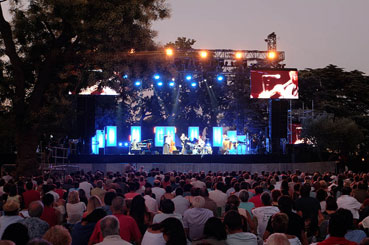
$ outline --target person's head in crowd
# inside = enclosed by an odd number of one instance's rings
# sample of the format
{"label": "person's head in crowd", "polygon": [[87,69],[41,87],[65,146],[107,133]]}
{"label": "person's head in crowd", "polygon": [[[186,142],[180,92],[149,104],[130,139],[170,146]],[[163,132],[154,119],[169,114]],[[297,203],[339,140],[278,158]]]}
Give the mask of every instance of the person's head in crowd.
{"label": "person's head in crowd", "polygon": [[239,197],[242,203],[243,202],[248,202],[249,198],[249,194],[247,190],[241,190],[239,193]]}
{"label": "person's head in crowd", "polygon": [[209,197],[209,193],[207,189],[206,188],[202,188],[202,190],[201,188],[199,192],[200,196],[201,196],[205,198],[205,199]]}
{"label": "person's head in crowd", "polygon": [[79,190],[78,188],[79,199],[84,200],[82,199],[87,199],[86,194],[84,190],[80,188]]}
{"label": "person's head in crowd", "polygon": [[310,195],[311,188],[309,184],[306,183],[302,185],[300,189],[300,193],[301,197],[309,197]]}
{"label": "person's head in crowd", "polygon": [[264,206],[268,206],[272,205],[272,199],[270,194],[268,193],[270,192],[263,192],[260,198]]}
{"label": "person's head in crowd", "polygon": [[274,232],[281,233],[286,233],[288,229],[288,225],[289,219],[287,215],[288,214],[282,213],[277,213],[273,215],[271,219],[271,224]]}
{"label": "person's head in crowd", "polygon": [[268,237],[265,244],[268,245],[290,245],[290,243],[286,235],[282,233],[274,233]]}
{"label": "person's head in crowd", "polygon": [[34,201],[30,203],[28,209],[28,213],[30,217],[37,217],[37,218],[41,217],[41,216],[43,212],[44,206],[42,202],[40,201]]}
{"label": "person's head in crowd", "polygon": [[332,211],[336,211],[338,208],[337,202],[336,201],[334,197],[332,196],[328,196],[326,199],[326,210]]}
{"label": "person's head in crowd", "polygon": [[329,221],[328,231],[331,237],[344,237],[347,232],[347,225],[344,225],[344,222],[346,222],[346,219],[344,215],[337,213],[333,213],[330,218]]}
{"label": "person's head in crowd", "polygon": [[112,205],[112,202],[115,197],[116,197],[116,193],[114,192],[106,192],[104,197],[104,201],[105,205],[110,206]]}
{"label": "person's head in crowd", "polygon": [[327,192],[323,189],[319,189],[316,194],[316,199],[320,202],[325,201],[328,196]]}
{"label": "person's head in crowd", "polygon": [[263,193],[264,189],[260,186],[259,185],[255,187],[255,195],[258,195]]}
{"label": "person's head in crowd", "polygon": [[282,194],[280,190],[275,189],[273,190],[272,190],[271,194],[273,203],[277,203],[278,201],[278,199],[281,195],[282,197]]}
{"label": "person's head in crowd", "polygon": [[226,205],[225,206],[225,210],[226,212],[230,210],[238,210],[238,206],[240,205],[240,201],[238,197],[235,195],[230,195],[227,199]]}
{"label": "person's head in crowd", "polygon": [[216,182],[215,189],[225,192],[224,191],[225,186],[223,182],[218,182],[217,184]]}
{"label": "person's head in crowd", "polygon": [[349,186],[347,187],[342,188],[341,192],[343,196],[344,195],[350,195],[352,191],[352,190]]}
{"label": "person's head in crowd", "polygon": [[125,201],[124,203],[124,198],[119,196],[118,196],[114,198],[111,205],[111,209],[113,213],[114,214],[119,213],[123,213],[124,209]]}
{"label": "person's head in crowd", "polygon": [[100,226],[102,235],[104,238],[108,236],[115,235],[119,235],[120,233],[120,228],[119,221],[116,217],[112,215],[107,215],[109,216],[105,216],[102,220],[101,218]]}
{"label": "person's head in crowd", "polygon": [[7,240],[0,240],[0,245],[16,245],[13,241]]}
{"label": "person's head in crowd", "polygon": [[177,187],[179,188],[176,188],[175,192],[176,196],[183,196],[183,189],[181,187]]}
{"label": "person's head in crowd", "polygon": [[290,196],[284,195],[278,199],[278,207],[282,213],[288,213],[292,212],[293,204],[294,204],[293,201]]}
{"label": "person's head in crowd", "polygon": [[351,213],[352,212],[346,209],[340,208],[335,212],[340,215],[341,215],[345,218],[345,222],[342,224],[347,226],[347,230],[355,229],[354,228],[354,223],[353,214]]}
{"label": "person's head in crowd", "polygon": [[90,213],[96,209],[102,207],[102,205],[101,201],[99,197],[95,195],[94,195],[90,197],[87,204],[87,208],[86,208],[88,213]]}
{"label": "person's head in crowd", "polygon": [[71,235],[70,234],[68,230],[64,227],[60,225],[57,225],[52,227],[44,234],[43,239],[44,239],[48,241],[54,245],[70,245],[72,241]]}
{"label": "person's head in crowd", "polygon": [[54,197],[53,195],[49,193],[50,194],[47,194],[42,197],[42,201],[44,205],[45,206],[47,207],[51,207],[54,203]]}
{"label": "person's head in crowd", "polygon": [[160,201],[160,209],[163,213],[168,214],[170,214],[174,212],[175,208],[175,206],[172,200],[168,199],[164,199]]}
{"label": "person's head in crowd", "polygon": [[166,219],[160,223],[162,227],[163,236],[166,242],[166,245],[185,245],[187,244],[187,240],[185,232],[181,222],[176,218],[168,218]]}
{"label": "person's head in crowd", "polygon": [[73,204],[79,203],[80,202],[79,195],[78,191],[74,191],[76,190],[69,192],[68,197],[68,203]]}
{"label": "person's head in crowd", "polygon": [[40,238],[35,238],[31,240],[26,244],[29,245],[53,245],[50,242],[44,239]]}
{"label": "person's head in crowd", "polygon": [[225,214],[224,220],[223,222],[225,226],[228,233],[231,234],[235,233],[242,232],[243,228],[243,223],[241,215],[237,212],[239,211],[231,210]]}
{"label": "person's head in crowd", "polygon": [[167,191],[165,192],[169,194],[173,192],[171,191],[173,191],[171,186],[169,184],[167,187],[166,185],[165,191]]}
{"label": "person's head in crowd", "polygon": [[228,239],[227,238],[227,235],[226,230],[224,225],[219,218],[213,217],[210,218],[205,222],[203,234],[206,238],[213,238],[219,241]]}
{"label": "person's head in crowd", "polygon": [[161,182],[159,180],[155,180],[154,183],[154,187],[160,187],[161,186]]}
{"label": "person's head in crowd", "polygon": [[11,224],[5,229],[3,234],[1,238],[3,240],[9,240],[13,242],[17,245],[26,245],[29,240],[28,228],[24,225],[20,223],[15,223]]}
{"label": "person's head in crowd", "polygon": [[200,188],[198,188],[192,187],[190,191],[192,197],[193,196],[199,196],[200,194]]}
{"label": "person's head in crowd", "polygon": [[152,196],[152,191],[151,187],[146,187],[144,191],[144,195]]}
{"label": "person's head in crowd", "polygon": [[96,182],[96,187],[102,189],[103,185],[103,181],[99,180]]}
{"label": "person's head in crowd", "polygon": [[147,209],[145,203],[145,199],[140,195],[136,195],[132,200],[131,204],[130,215],[136,219],[142,219],[142,222],[145,216],[145,213],[147,213]]}
{"label": "person's head in crowd", "polygon": [[33,190],[34,185],[32,181],[28,181],[26,184],[26,189],[29,190]]}
{"label": "person's head in crowd", "polygon": [[205,205],[205,199],[201,196],[196,196],[192,199],[192,203],[191,201],[193,207],[196,208],[203,208]]}
{"label": "person's head in crowd", "polygon": [[136,190],[136,184],[132,182],[130,182],[128,183],[129,191],[130,192],[135,192]]}

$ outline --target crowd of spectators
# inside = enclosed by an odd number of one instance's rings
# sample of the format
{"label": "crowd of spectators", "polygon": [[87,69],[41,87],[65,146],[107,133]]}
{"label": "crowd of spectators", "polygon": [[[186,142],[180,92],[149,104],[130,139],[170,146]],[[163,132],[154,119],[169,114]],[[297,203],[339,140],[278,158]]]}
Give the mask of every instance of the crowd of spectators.
{"label": "crowd of spectators", "polygon": [[245,171],[233,172],[204,172],[192,173],[171,172],[163,173],[158,169],[133,171],[132,169],[123,173],[77,172],[67,175],[56,173],[33,177],[15,177],[8,174],[3,175],[0,180],[0,244],[52,244],[56,245],[127,244],[157,245],[172,244],[213,244],[217,245],[226,244],[284,245],[331,244],[369,244],[369,198],[368,185],[369,175],[363,173],[357,174],[350,172],[338,174],[331,173],[277,172],[250,173]]}

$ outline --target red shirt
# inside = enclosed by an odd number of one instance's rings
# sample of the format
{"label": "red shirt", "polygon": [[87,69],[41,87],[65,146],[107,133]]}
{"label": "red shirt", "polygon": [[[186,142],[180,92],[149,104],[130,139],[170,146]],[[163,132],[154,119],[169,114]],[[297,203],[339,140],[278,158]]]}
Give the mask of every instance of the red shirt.
{"label": "red shirt", "polygon": [[[58,194],[60,199],[63,199],[64,193],[65,192],[67,192],[65,190],[61,189],[55,189],[54,191]],[[55,201],[57,201],[56,199]]]}
{"label": "red shirt", "polygon": [[[114,216],[118,218],[120,225],[120,235],[122,239],[128,242],[129,242],[133,241],[137,243],[140,242],[141,238],[141,234],[136,222],[131,216],[129,216],[121,214],[114,214]],[[89,240],[89,245],[92,244],[98,243],[103,241],[103,237],[101,232],[100,219],[96,224],[93,232]]]}
{"label": "red shirt", "polygon": [[343,245],[355,245],[358,243],[347,240],[343,237],[329,237],[323,241],[318,243],[318,245],[338,245],[336,244]]}
{"label": "red shirt", "polygon": [[32,190],[28,190],[26,191],[21,195],[23,195],[23,199],[25,204],[25,208],[28,209],[29,204],[34,201],[40,200],[40,193],[38,191]]}
{"label": "red shirt", "polygon": [[49,207],[45,206],[42,214],[40,218],[49,224],[50,227],[57,225],[58,223],[56,211],[53,207]]}
{"label": "red shirt", "polygon": [[260,207],[264,206],[263,205],[263,204],[260,197],[261,197],[261,194],[257,194],[259,195],[256,195],[249,199],[249,203],[250,202],[254,203],[255,207],[255,208]]}
{"label": "red shirt", "polygon": [[136,193],[128,192],[130,193],[126,193],[124,196],[125,199],[131,200],[136,196],[140,194]]}

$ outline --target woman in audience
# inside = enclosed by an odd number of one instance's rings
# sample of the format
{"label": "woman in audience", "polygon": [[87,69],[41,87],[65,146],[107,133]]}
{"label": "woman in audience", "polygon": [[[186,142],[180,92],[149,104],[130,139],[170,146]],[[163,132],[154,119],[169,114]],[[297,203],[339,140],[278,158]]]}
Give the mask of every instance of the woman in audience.
{"label": "woman in audience", "polygon": [[88,201],[86,194],[84,190],[80,188],[81,189],[78,189],[79,198],[81,202],[83,202],[87,207]]}
{"label": "woman in audience", "polygon": [[80,221],[81,221],[83,214],[86,209],[86,206],[84,202],[80,202],[79,195],[77,191],[73,191],[68,194],[68,202],[66,205],[67,218],[67,222],[70,224],[75,224]]}
{"label": "woman in audience", "polygon": [[193,242],[192,245],[208,244],[217,245],[226,245],[227,234],[224,225],[219,218],[213,217],[209,218],[205,224],[203,234],[205,238],[201,240]]}
{"label": "woman in audience", "polygon": [[84,218],[91,213],[96,209],[98,208],[102,208],[102,204],[100,198],[97,196],[91,196],[88,201],[87,208],[86,206],[86,211],[84,212],[83,217]]}
{"label": "woman in audience", "polygon": [[71,245],[72,241],[71,235],[70,234],[68,230],[64,227],[60,225],[55,225],[57,226],[52,227],[47,231],[43,237],[44,239],[48,241],[54,245]]}
{"label": "woman in audience", "polygon": [[288,227],[289,219],[286,213],[275,213],[271,218],[271,224],[274,232],[277,233],[282,233],[286,235],[291,245],[301,245],[299,238],[293,235],[288,234]]}
{"label": "woman in audience", "polygon": [[172,193],[173,190],[171,186],[169,185],[168,184],[165,188],[165,193],[162,195],[161,200],[166,199],[173,199],[175,197]]}
{"label": "woman in audience", "polygon": [[29,239],[28,230],[26,226],[20,223],[16,223],[9,225],[5,230],[1,238],[1,240],[8,240],[12,241],[17,245],[25,245],[28,243]]}
{"label": "woman in audience", "polygon": [[154,224],[149,227],[148,228],[144,234],[141,244],[142,245],[164,245],[166,244],[166,240],[164,238],[162,230],[162,225],[160,224]]}
{"label": "woman in audience", "polygon": [[231,210],[226,213],[226,214],[224,218],[224,222],[223,222],[226,228],[228,234],[227,237],[226,244],[230,245],[249,244],[256,245],[257,243],[257,237],[256,235],[249,232],[245,232],[245,228],[246,224],[244,223],[242,217],[237,211]]}
{"label": "woman in audience", "polygon": [[161,222],[163,236],[166,242],[166,245],[187,245],[187,241],[185,232],[182,224],[178,219],[174,218],[168,218]]}
{"label": "woman in audience", "polygon": [[129,213],[130,216],[134,218],[140,230],[141,234],[144,234],[148,226],[152,224],[153,216],[152,212],[148,212],[145,203],[145,199],[140,195],[134,197],[131,203],[131,207]]}

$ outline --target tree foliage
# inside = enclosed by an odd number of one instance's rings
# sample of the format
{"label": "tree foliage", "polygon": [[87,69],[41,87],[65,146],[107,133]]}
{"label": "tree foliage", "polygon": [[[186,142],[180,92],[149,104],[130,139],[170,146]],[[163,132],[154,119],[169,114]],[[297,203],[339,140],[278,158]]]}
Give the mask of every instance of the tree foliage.
{"label": "tree foliage", "polygon": [[[155,32],[151,30],[151,22],[168,16],[169,12],[164,0],[127,0],[123,1],[117,0],[108,1],[92,0],[87,1],[81,0],[74,1],[64,0],[35,0],[22,4],[20,1],[12,1],[12,22],[8,23],[4,18],[2,9],[0,7],[0,28],[2,44],[0,51],[3,61],[8,60],[1,67],[5,75],[2,79],[7,85],[0,88],[2,102],[7,98],[11,104],[11,111],[14,115],[14,123],[16,130],[16,141],[18,156],[17,162],[19,174],[32,174],[36,168],[35,153],[40,133],[44,127],[48,127],[51,119],[58,118],[58,113],[69,104],[65,98],[69,91],[77,92],[89,84],[101,83],[114,83],[124,88],[127,81],[122,78],[122,74],[133,64],[127,59],[128,51],[132,49],[139,51],[155,49],[153,39]],[[122,93],[126,94],[123,88]],[[93,72],[98,70],[103,72]]]}

